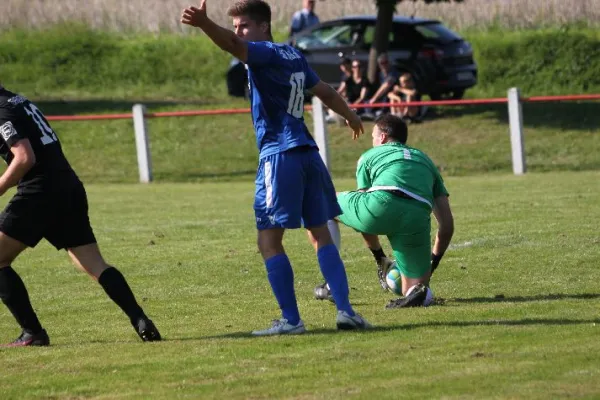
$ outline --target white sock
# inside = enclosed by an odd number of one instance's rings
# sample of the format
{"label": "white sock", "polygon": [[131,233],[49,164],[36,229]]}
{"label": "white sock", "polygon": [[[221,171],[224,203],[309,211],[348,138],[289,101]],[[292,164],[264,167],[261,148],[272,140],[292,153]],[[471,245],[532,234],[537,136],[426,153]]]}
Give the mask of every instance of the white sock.
{"label": "white sock", "polygon": [[338,224],[335,220],[330,220],[326,223],[333,241],[339,252],[341,249],[341,236]]}
{"label": "white sock", "polygon": [[[426,297],[423,302],[423,306],[425,307],[430,306],[433,302],[434,296],[433,292],[430,287],[426,287]],[[413,285],[413,286],[409,288],[405,296],[407,298],[417,285]]]}
{"label": "white sock", "polygon": [[414,285],[410,287],[407,291],[405,295],[405,297],[408,297],[417,286],[418,285]]}

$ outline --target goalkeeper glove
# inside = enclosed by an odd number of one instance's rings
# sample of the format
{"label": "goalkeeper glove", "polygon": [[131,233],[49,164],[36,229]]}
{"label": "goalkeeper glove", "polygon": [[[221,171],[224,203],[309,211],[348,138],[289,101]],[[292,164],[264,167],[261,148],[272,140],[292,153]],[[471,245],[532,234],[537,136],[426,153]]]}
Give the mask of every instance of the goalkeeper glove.
{"label": "goalkeeper glove", "polygon": [[431,256],[431,275],[435,271],[439,264],[443,256],[443,254],[439,255],[432,253]]}

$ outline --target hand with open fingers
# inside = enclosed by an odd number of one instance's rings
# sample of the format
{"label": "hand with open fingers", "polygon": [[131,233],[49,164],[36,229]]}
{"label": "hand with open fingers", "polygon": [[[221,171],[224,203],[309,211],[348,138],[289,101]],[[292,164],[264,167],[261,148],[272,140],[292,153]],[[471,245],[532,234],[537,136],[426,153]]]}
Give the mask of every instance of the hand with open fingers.
{"label": "hand with open fingers", "polygon": [[206,9],[206,0],[201,0],[200,6],[199,8],[192,6],[190,6],[183,11],[181,18],[181,23],[196,27],[201,27],[202,23],[208,19]]}
{"label": "hand with open fingers", "polygon": [[364,134],[364,130],[361,119],[360,118],[357,114],[354,114],[353,118],[346,121],[347,125],[350,127],[353,133],[353,140],[355,140],[362,134]]}

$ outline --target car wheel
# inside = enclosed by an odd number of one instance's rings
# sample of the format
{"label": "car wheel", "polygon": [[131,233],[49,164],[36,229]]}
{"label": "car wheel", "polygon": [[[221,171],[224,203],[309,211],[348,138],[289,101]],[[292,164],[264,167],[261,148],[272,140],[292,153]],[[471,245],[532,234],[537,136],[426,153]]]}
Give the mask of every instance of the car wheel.
{"label": "car wheel", "polygon": [[433,101],[437,101],[442,100],[442,94],[437,92],[433,92],[429,94],[430,99]]}
{"label": "car wheel", "polygon": [[465,91],[464,89],[458,89],[460,90],[456,90],[451,93],[451,99],[456,100],[460,100],[464,97]]}

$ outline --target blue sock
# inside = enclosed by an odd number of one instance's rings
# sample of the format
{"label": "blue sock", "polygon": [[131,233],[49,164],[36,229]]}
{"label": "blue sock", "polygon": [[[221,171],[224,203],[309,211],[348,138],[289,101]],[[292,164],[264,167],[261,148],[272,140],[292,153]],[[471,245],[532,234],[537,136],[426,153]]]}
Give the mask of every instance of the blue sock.
{"label": "blue sock", "polygon": [[294,325],[298,324],[300,320],[299,311],[297,305],[294,287],[294,274],[289,260],[286,254],[282,253],[265,260],[266,267],[269,281],[282,313],[283,318],[287,319],[290,324]]}
{"label": "blue sock", "polygon": [[349,288],[345,268],[338,251],[334,244],[330,244],[320,248],[317,252],[317,256],[321,271],[330,288],[332,296],[335,301],[338,310],[346,311],[350,315],[354,317],[355,313],[349,301]]}

